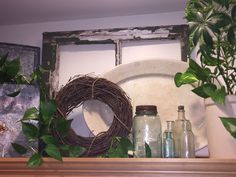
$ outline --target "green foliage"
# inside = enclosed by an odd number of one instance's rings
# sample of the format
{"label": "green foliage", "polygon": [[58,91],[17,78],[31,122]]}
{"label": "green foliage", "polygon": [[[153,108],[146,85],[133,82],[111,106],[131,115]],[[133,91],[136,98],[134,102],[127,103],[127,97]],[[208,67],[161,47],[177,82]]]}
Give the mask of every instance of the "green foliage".
{"label": "green foliage", "polygon": [[127,158],[128,156],[128,151],[131,150],[133,151],[133,145],[128,138],[120,137],[114,137],[112,141],[111,145],[106,155],[105,156],[105,157],[114,158],[119,158],[117,157],[123,158]]}
{"label": "green foliage", "polygon": [[[190,0],[186,7],[185,16],[189,25],[189,43],[190,53],[188,57],[189,65],[188,69],[182,73],[176,73],[175,78],[175,83],[177,87],[186,84],[195,84],[196,88],[192,90],[195,93],[201,97],[206,98],[211,97],[216,103],[224,104],[225,98],[227,95],[236,94],[236,67],[235,63],[236,51],[236,4],[235,0]],[[196,63],[193,59],[190,58],[190,54],[195,49],[200,59],[200,64]]]}
{"label": "green foliage", "polygon": [[11,144],[15,151],[19,153],[20,154],[25,154],[27,152],[27,148],[17,143],[11,143]]}
{"label": "green foliage", "polygon": [[33,168],[38,167],[43,163],[43,159],[42,158],[38,153],[34,153],[29,159],[27,163],[27,166]]}
{"label": "green foliage", "polygon": [[152,155],[150,147],[147,143],[145,143],[145,147],[146,157],[150,157],[148,158],[152,157]]}
{"label": "green foliage", "polygon": [[57,160],[62,161],[62,157],[59,149],[56,145],[52,144],[48,144],[44,150],[49,156],[55,158]]}
{"label": "green foliage", "polygon": [[224,126],[229,133],[236,139],[236,118],[228,117],[229,118],[224,117],[220,117],[221,120]]}
{"label": "green foliage", "polygon": [[38,119],[39,113],[38,109],[34,107],[27,109],[24,114],[23,119],[22,117],[21,121],[27,120],[31,120]]}
{"label": "green foliage", "polygon": [[[111,145],[108,151],[103,157],[112,158],[128,158],[129,156],[133,156],[135,151],[132,143],[128,138],[122,137],[114,137],[111,143]],[[150,148],[148,144],[149,143],[145,143],[145,148],[146,158],[148,158],[152,157],[151,149]],[[132,152],[132,154],[129,154],[129,152]]]}
{"label": "green foliage", "polygon": [[[8,83],[15,84],[27,84],[29,83],[25,77],[20,73],[20,69],[21,65],[20,62],[20,58],[10,59],[8,59],[8,53],[0,57],[0,84]],[[15,96],[19,95],[15,93],[11,95],[11,94],[8,95],[13,97],[15,95]]]}

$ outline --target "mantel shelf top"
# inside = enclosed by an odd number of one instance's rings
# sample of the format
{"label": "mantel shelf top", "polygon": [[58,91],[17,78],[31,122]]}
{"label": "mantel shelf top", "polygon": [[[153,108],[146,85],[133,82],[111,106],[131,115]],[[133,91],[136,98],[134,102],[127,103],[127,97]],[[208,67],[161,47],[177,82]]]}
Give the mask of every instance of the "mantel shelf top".
{"label": "mantel shelf top", "polygon": [[37,168],[29,168],[26,166],[27,158],[0,158],[0,176],[14,177],[19,176],[30,177],[34,177],[38,176],[43,177],[57,177],[88,176],[145,176],[172,177],[210,177],[214,176],[221,177],[236,177],[236,159],[212,159],[206,158],[184,159],[177,159],[179,158],[172,159],[150,158],[140,158],[136,159],[132,158],[64,158],[62,163],[55,160],[48,158],[44,158],[44,163],[41,167]]}

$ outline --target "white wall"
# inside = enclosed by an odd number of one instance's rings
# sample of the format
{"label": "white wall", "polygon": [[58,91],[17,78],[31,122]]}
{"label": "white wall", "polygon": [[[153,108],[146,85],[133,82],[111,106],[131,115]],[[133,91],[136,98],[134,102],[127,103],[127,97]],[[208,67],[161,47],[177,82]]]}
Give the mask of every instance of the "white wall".
{"label": "white wall", "polygon": [[18,43],[20,44],[31,45],[41,47],[42,45],[42,33],[45,32],[59,31],[78,30],[98,29],[111,28],[116,28],[142,26],[166,25],[185,24],[185,20],[183,19],[184,13],[182,10],[177,12],[156,14],[143,15],[129,16],[116,17],[106,18],[88,19],[82,20],[64,21],[41,23],[34,23],[30,24],[14,25],[0,26],[0,42]]}

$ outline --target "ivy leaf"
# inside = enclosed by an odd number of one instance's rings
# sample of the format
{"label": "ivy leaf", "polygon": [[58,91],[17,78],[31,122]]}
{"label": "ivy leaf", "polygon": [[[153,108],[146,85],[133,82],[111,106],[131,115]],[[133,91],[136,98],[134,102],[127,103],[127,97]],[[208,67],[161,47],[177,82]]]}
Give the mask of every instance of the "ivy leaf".
{"label": "ivy leaf", "polygon": [[[107,156],[110,157],[116,158],[114,157],[127,158],[128,156],[128,152],[129,150],[133,150],[133,145],[128,138],[122,137],[117,137],[113,138],[113,141],[111,147],[108,152]],[[113,145],[114,143],[114,147]]]}
{"label": "ivy leaf", "polygon": [[202,85],[201,90],[202,88],[203,94],[210,96],[211,98],[212,96],[215,92],[217,88],[214,84],[207,83],[207,84]]}
{"label": "ivy leaf", "polygon": [[194,83],[195,82],[199,80],[197,79],[195,74],[190,72],[186,72],[184,73],[176,73],[174,78],[175,84],[177,87],[180,87],[181,85]]}
{"label": "ivy leaf", "polygon": [[58,143],[57,139],[50,135],[45,135],[40,138],[41,139],[42,139],[44,143],[48,144],[52,144],[57,145]]}
{"label": "ivy leaf", "polygon": [[203,69],[199,64],[192,59],[190,59],[189,62],[189,68],[191,69],[191,73],[195,73],[193,74],[195,75],[197,79],[204,81],[206,81],[208,79],[210,72],[210,70],[206,68]]}
{"label": "ivy leaf", "polygon": [[18,58],[15,59],[9,62],[6,66],[6,71],[7,75],[9,75],[11,77],[15,77],[18,73],[20,70],[20,59]]}
{"label": "ivy leaf", "polygon": [[43,159],[42,158],[38,153],[34,153],[29,159],[27,163],[27,166],[33,168],[38,167],[43,163]]}
{"label": "ivy leaf", "polygon": [[149,145],[145,142],[145,147],[146,157],[148,158],[152,157],[152,155],[151,150]]}
{"label": "ivy leaf", "polygon": [[236,139],[236,118],[230,117],[220,117],[221,120],[224,126],[229,133]]}
{"label": "ivy leaf", "polygon": [[8,55],[8,53],[6,53],[6,54],[0,57],[0,67],[2,67],[5,63],[7,59]]}
{"label": "ivy leaf", "polygon": [[58,148],[58,147],[52,144],[48,144],[44,150],[50,157],[52,157],[57,160],[62,161],[62,157],[60,152]]}
{"label": "ivy leaf", "polygon": [[225,99],[227,95],[226,90],[225,92],[225,87],[221,87],[221,88],[216,90],[211,96],[212,100],[215,101],[215,102],[223,105],[225,103]]}
{"label": "ivy leaf", "polygon": [[27,148],[26,148],[23,146],[17,143],[11,143],[12,146],[17,153],[21,154],[25,154],[27,152]]}
{"label": "ivy leaf", "polygon": [[16,97],[18,94],[19,96],[19,94],[21,91],[21,89],[19,89],[13,92],[14,93],[7,94],[7,96],[12,97]]}
{"label": "ivy leaf", "polygon": [[207,91],[204,91],[209,89],[214,91],[216,88],[213,84],[205,84],[203,85],[202,85],[192,90],[192,92],[193,92],[199,96],[203,98],[207,98],[211,95],[207,94],[209,93],[209,91],[205,92]]}
{"label": "ivy leaf", "polygon": [[72,157],[79,157],[82,153],[83,151],[84,153],[85,148],[78,146],[69,146],[69,156]]}
{"label": "ivy leaf", "polygon": [[22,122],[22,130],[25,136],[30,140],[36,140],[38,137],[39,132],[38,128],[34,125],[30,123]]}
{"label": "ivy leaf", "polygon": [[22,119],[23,120],[33,120],[38,119],[39,112],[37,108],[33,107],[31,108],[30,108],[26,110]]}
{"label": "ivy leaf", "polygon": [[63,118],[56,118],[55,120],[54,118],[54,123],[55,129],[60,135],[62,138],[66,136],[67,136],[68,133],[70,129],[71,125],[71,122],[74,120],[67,120]]}
{"label": "ivy leaf", "polygon": [[40,111],[44,122],[48,124],[51,120],[57,109],[55,102],[51,101],[42,101],[40,104]]}

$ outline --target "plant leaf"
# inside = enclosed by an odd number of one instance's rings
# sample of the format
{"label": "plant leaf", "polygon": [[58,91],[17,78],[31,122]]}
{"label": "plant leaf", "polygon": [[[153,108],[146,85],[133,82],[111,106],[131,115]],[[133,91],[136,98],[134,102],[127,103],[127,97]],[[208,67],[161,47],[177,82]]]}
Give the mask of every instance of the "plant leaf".
{"label": "plant leaf", "polygon": [[207,95],[211,97],[212,97],[212,96],[215,92],[217,88],[214,84],[208,83],[203,85],[202,86],[201,88],[205,95]]}
{"label": "plant leaf", "polygon": [[25,136],[31,140],[36,140],[38,137],[39,132],[38,128],[34,125],[30,123],[22,122],[22,130]]}
{"label": "plant leaf", "polygon": [[55,120],[54,118],[54,123],[55,129],[60,135],[62,138],[66,136],[67,136],[68,133],[70,129],[71,125],[71,122],[74,120],[67,120],[63,118],[56,118]]}
{"label": "plant leaf", "polygon": [[42,158],[38,153],[34,153],[29,159],[27,163],[27,166],[33,168],[38,167],[43,163],[43,159]]}
{"label": "plant leaf", "polygon": [[7,75],[9,75],[11,77],[15,77],[18,73],[20,70],[20,59],[18,58],[15,59],[9,62],[6,66],[6,71]]}
{"label": "plant leaf", "polygon": [[195,74],[192,73],[188,71],[189,72],[181,73],[176,73],[174,78],[175,84],[177,87],[180,87],[181,85],[194,83],[194,82],[198,81],[198,80],[195,75]]}
{"label": "plant leaf", "polygon": [[33,120],[38,119],[39,112],[37,108],[33,107],[30,108],[26,110],[22,119],[23,120]]}
{"label": "plant leaf", "polygon": [[57,160],[62,161],[62,157],[60,152],[58,148],[58,147],[52,144],[48,144],[44,150],[50,157],[52,157]]}
{"label": "plant leaf", "polygon": [[8,53],[6,53],[6,54],[1,56],[0,59],[0,67],[2,67],[5,63],[7,59],[8,55]]}
{"label": "plant leaf", "polygon": [[21,91],[21,89],[19,89],[13,92],[14,93],[7,94],[7,96],[12,97],[16,97],[18,94],[19,96],[19,94]]}
{"label": "plant leaf", "polygon": [[82,153],[83,151],[84,153],[85,148],[78,146],[69,146],[69,156],[72,157],[79,157]]}
{"label": "plant leaf", "polygon": [[230,117],[220,117],[221,120],[224,126],[229,133],[236,139],[236,118]]}
{"label": "plant leaf", "polygon": [[149,145],[145,142],[145,147],[146,157],[148,158],[152,157],[152,155],[151,150]]}
{"label": "plant leaf", "polygon": [[225,102],[225,98],[227,95],[226,90],[225,92],[225,87],[221,87],[220,89],[216,89],[216,90],[211,96],[212,100],[215,101],[215,102],[223,105]]}
{"label": "plant leaf", "polygon": [[234,22],[236,22],[236,6],[235,4],[232,8],[231,13],[231,17]]}
{"label": "plant leaf", "polygon": [[207,45],[212,48],[213,46],[213,40],[211,36],[207,30],[204,30],[203,33],[203,37],[204,41],[206,44]]}
{"label": "plant leaf", "polygon": [[12,146],[17,153],[21,154],[25,154],[27,152],[27,148],[17,143],[11,143]]}
{"label": "plant leaf", "polygon": [[42,101],[40,104],[40,112],[42,116],[44,122],[48,124],[51,120],[57,109],[56,105],[54,101]]}
{"label": "plant leaf", "polygon": [[57,145],[58,143],[57,139],[50,135],[45,135],[40,138],[41,139],[45,142],[44,143],[48,144],[52,144]]}
{"label": "plant leaf", "polygon": [[232,26],[231,26],[228,31],[227,36],[229,42],[233,45],[234,45],[236,40],[235,39],[235,35],[236,27]]}

